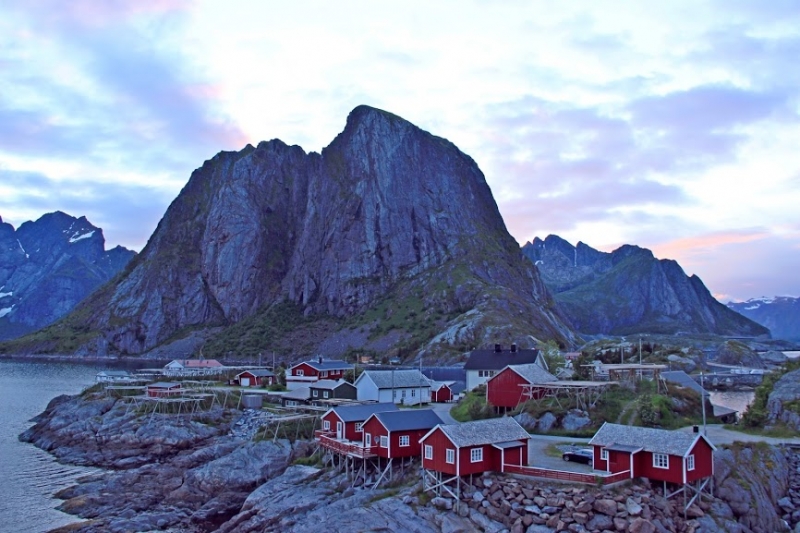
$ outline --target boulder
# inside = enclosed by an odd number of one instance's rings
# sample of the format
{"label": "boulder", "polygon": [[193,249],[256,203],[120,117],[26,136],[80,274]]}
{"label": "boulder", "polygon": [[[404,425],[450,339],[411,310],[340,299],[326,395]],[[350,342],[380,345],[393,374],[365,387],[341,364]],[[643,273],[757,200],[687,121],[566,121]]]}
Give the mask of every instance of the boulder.
{"label": "boulder", "polygon": [[556,416],[552,413],[546,411],[539,419],[537,423],[537,429],[542,432],[549,432],[553,427],[557,421]]}
{"label": "boulder", "polygon": [[573,431],[581,429],[590,425],[592,422],[589,414],[584,411],[576,409],[571,409],[562,419],[561,426],[564,430]]}

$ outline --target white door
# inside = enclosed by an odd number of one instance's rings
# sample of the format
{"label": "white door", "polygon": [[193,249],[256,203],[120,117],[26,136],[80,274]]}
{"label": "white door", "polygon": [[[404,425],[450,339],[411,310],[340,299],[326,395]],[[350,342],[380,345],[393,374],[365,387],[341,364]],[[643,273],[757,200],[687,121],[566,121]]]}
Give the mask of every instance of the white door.
{"label": "white door", "polygon": [[344,432],[343,424],[341,421],[337,421],[337,438],[342,440]]}
{"label": "white door", "polygon": [[250,385],[250,378],[247,378],[243,377],[239,380],[241,381],[241,386],[245,387],[249,387]]}
{"label": "white door", "polygon": [[370,433],[365,433],[364,441],[363,446],[369,448],[367,447],[371,447],[372,443],[372,438]]}

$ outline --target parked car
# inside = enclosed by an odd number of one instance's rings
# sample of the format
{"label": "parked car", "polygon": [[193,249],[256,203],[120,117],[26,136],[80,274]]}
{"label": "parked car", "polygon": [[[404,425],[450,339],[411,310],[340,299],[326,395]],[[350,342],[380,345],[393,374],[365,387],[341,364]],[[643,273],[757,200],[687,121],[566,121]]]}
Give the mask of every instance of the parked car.
{"label": "parked car", "polygon": [[562,454],[562,459],[565,461],[569,461],[582,463],[587,464],[593,464],[593,451],[590,449],[577,449],[568,450]]}

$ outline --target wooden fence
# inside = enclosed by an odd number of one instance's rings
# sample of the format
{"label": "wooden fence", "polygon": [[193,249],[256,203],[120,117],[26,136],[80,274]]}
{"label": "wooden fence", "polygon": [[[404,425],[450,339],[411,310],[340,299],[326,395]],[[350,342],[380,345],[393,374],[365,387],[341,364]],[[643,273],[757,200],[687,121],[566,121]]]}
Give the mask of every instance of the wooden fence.
{"label": "wooden fence", "polygon": [[525,466],[505,464],[502,471],[508,473],[557,480],[588,484],[594,485],[599,483],[606,484],[610,484],[631,478],[629,470],[612,474],[594,474],[565,471]]}
{"label": "wooden fence", "polygon": [[373,448],[369,446],[364,446],[360,443],[351,441],[340,440],[323,433],[317,432],[317,440],[321,446],[334,452],[357,457],[362,459],[376,456],[371,450]]}

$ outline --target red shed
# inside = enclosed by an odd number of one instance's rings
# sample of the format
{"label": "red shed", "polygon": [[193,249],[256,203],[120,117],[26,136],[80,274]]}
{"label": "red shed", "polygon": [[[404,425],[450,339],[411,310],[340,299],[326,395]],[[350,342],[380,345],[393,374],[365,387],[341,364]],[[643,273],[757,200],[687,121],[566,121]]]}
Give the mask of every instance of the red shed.
{"label": "red shed", "polygon": [[503,464],[527,465],[527,452],[529,435],[512,417],[473,421],[460,424],[438,425],[426,434],[420,441],[423,449],[423,469],[456,476],[482,473],[488,471],[503,471]]}
{"label": "red shed", "polygon": [[253,387],[269,385],[273,385],[276,381],[276,377],[274,373],[266,369],[250,369],[237,374],[234,379],[243,387]]}
{"label": "red shed", "polygon": [[155,382],[147,385],[147,397],[173,397],[182,394],[181,387],[181,383],[177,382]]}
{"label": "red shed", "polygon": [[431,401],[441,403],[453,401],[453,394],[450,385],[453,382],[431,382]]}
{"label": "red shed", "polygon": [[414,457],[421,455],[420,438],[435,426],[444,423],[432,409],[410,410],[378,412],[370,416],[363,424],[364,447],[371,447],[372,453],[380,457],[391,459],[395,458]]}
{"label": "red shed", "polygon": [[375,403],[371,404],[366,404],[342,406],[335,407],[327,411],[322,417],[322,431],[328,433],[334,434],[336,439],[343,440],[363,442],[363,435],[362,426],[366,419],[375,413],[385,411],[395,411],[399,408],[393,403]]}
{"label": "red shed", "polygon": [[[506,410],[515,408],[529,398],[523,395],[524,385],[531,385],[557,382],[558,378],[547,371],[539,365],[535,364],[508,365],[487,381],[487,402],[496,408]],[[534,397],[539,398],[545,391],[533,389]]]}
{"label": "red shed", "polygon": [[631,478],[644,477],[651,480],[682,485],[713,476],[713,453],[716,449],[708,439],[699,433],[620,425],[606,422],[598,431],[589,443],[594,447],[594,465],[596,470],[605,470],[613,473],[631,471]]}

